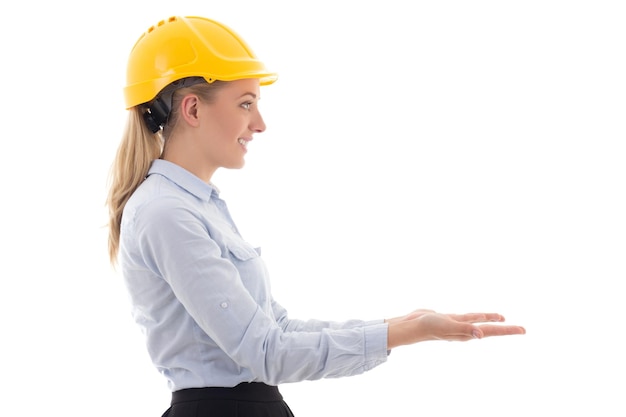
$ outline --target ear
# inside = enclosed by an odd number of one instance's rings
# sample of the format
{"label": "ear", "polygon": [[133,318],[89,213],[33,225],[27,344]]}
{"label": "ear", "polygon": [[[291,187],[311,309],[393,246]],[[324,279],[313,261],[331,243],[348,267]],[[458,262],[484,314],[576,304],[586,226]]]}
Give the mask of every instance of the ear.
{"label": "ear", "polygon": [[197,127],[199,123],[198,112],[199,98],[194,94],[188,94],[182,98],[180,106],[181,111],[180,116],[186,123],[194,127]]}

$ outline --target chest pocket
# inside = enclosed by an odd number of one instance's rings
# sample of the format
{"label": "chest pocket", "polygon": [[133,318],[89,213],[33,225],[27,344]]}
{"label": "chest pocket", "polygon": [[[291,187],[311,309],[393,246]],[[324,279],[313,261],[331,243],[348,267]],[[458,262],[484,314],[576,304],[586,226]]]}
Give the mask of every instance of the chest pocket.
{"label": "chest pocket", "polygon": [[269,302],[269,295],[270,291],[266,275],[266,270],[260,255],[260,249],[256,249],[243,241],[228,241],[226,245],[230,259],[239,272],[240,278],[244,286],[261,307]]}
{"label": "chest pocket", "polygon": [[243,262],[259,257],[259,252],[247,244],[242,242],[227,242],[226,246],[229,253],[238,261]]}

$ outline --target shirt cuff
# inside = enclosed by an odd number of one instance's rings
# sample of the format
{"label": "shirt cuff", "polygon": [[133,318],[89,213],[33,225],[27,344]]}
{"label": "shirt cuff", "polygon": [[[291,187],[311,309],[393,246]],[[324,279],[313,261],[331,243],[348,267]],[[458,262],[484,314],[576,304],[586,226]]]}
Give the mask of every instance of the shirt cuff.
{"label": "shirt cuff", "polygon": [[388,336],[388,324],[383,322],[384,323],[374,324],[363,328],[365,336],[365,367],[367,371],[387,361],[389,353],[387,346]]}

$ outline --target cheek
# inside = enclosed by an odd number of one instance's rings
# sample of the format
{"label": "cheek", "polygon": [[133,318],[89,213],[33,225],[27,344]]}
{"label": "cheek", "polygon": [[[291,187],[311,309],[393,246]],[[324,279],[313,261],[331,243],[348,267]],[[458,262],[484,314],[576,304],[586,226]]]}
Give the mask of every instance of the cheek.
{"label": "cheek", "polygon": [[220,141],[227,142],[237,139],[241,134],[244,125],[242,122],[241,117],[225,112],[215,113],[215,120],[213,124],[213,133],[220,138]]}
{"label": "cheek", "polygon": [[230,153],[239,146],[238,140],[245,132],[247,126],[245,118],[236,109],[233,111],[227,111],[222,107],[213,108],[209,116],[209,122],[206,126],[207,150],[215,155],[216,151],[220,153],[226,152]]}

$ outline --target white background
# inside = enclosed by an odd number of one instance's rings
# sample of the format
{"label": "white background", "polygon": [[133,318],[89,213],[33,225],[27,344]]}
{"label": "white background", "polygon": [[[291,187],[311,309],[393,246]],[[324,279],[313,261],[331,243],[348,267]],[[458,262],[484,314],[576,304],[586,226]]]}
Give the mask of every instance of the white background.
{"label": "white background", "polygon": [[433,342],[396,349],[386,364],[358,377],[283,385],[282,392],[298,417],[403,415],[430,416],[626,415],[624,316],[626,177],[626,15],[619,1],[327,1],[169,1],[85,2],[42,1],[5,3],[1,6],[2,154],[2,225],[1,383],[3,415],[160,416],[170,400],[163,378],[150,366],[141,335],[131,319],[121,277],[109,266],[106,251],[106,180],[126,117],[122,97],[126,59],[137,37],[151,25],[172,15],[200,15],[217,19],[234,28],[281,79],[263,90],[262,110],[269,129],[251,143],[245,170],[221,172],[214,178],[246,238],[262,247],[273,279],[274,295],[296,317],[333,319],[390,317],[422,306],[444,312],[494,311],[527,328],[527,335],[462,343]]}

